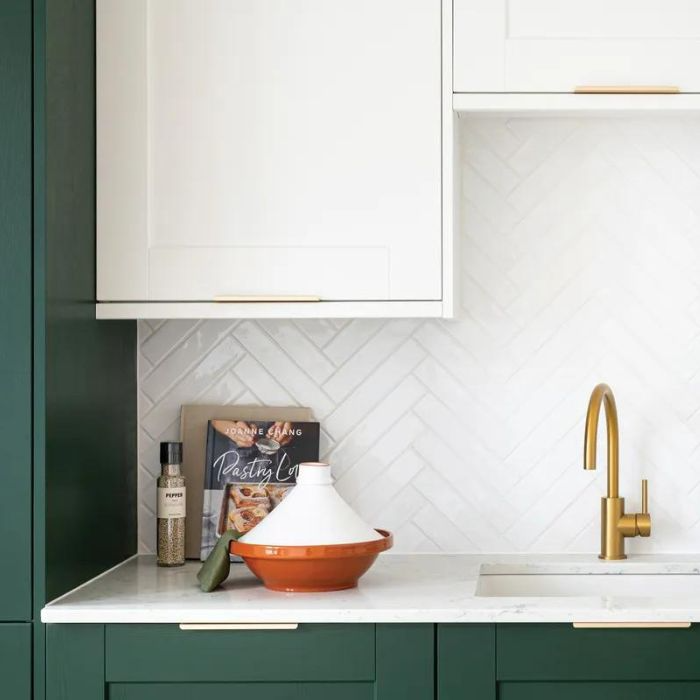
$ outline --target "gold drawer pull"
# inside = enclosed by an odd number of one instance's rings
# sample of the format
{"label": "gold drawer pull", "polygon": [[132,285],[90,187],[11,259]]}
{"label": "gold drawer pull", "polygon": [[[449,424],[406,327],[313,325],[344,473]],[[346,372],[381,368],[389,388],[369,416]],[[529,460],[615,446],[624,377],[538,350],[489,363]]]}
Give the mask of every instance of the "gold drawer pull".
{"label": "gold drawer pull", "polygon": [[621,85],[599,86],[592,85],[590,86],[578,86],[574,88],[574,93],[581,94],[676,94],[680,93],[680,88],[676,86],[638,85],[626,85],[628,86]]}
{"label": "gold drawer pull", "polygon": [[182,623],[178,625],[181,630],[188,631],[228,630],[248,631],[259,630],[295,630],[299,627],[298,623]]}
{"label": "gold drawer pull", "polygon": [[681,622],[576,622],[572,623],[573,627],[577,629],[687,629],[691,627],[691,622],[679,621]]}
{"label": "gold drawer pull", "polygon": [[297,303],[320,302],[322,298],[311,295],[218,295],[214,297],[214,303],[277,303],[281,302],[286,303]]}

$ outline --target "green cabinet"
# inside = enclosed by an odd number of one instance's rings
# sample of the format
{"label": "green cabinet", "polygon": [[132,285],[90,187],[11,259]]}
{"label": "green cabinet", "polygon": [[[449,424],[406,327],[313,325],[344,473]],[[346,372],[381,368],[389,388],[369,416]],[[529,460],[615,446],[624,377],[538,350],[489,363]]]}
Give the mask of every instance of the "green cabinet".
{"label": "green cabinet", "polygon": [[320,700],[331,697],[335,700],[431,700],[434,696],[435,673],[434,669],[435,627],[430,624],[303,624],[294,630],[182,630],[176,625],[126,625],[47,625],[47,700],[148,700],[201,698],[205,692],[224,691],[233,696],[244,694],[267,700]]}
{"label": "green cabinet", "polygon": [[685,629],[577,629],[569,624],[517,624],[478,625],[471,624],[437,625],[437,700],[587,700],[594,697],[598,700],[655,699],[683,700],[700,697],[700,625]]}
{"label": "green cabinet", "polygon": [[233,682],[244,683],[267,682],[371,682],[375,680],[375,626],[331,624],[303,625],[291,630],[182,630],[176,625],[107,625],[105,629],[105,676],[107,682]]}
{"label": "green cabinet", "polygon": [[210,690],[249,694],[264,700],[313,700],[332,697],[336,700],[529,700],[650,700],[659,698],[681,700],[700,698],[700,626],[683,629],[576,629],[568,624],[304,624],[293,630],[182,630],[176,625],[151,624],[93,625],[68,624],[47,626],[47,700],[196,700]]}
{"label": "green cabinet", "polygon": [[28,623],[2,623],[0,627],[0,674],[1,684],[0,697],[15,700],[25,700],[31,697],[32,677],[32,626]]}
{"label": "green cabinet", "polygon": [[199,700],[210,697],[233,698],[255,698],[255,700],[375,700],[373,683],[286,683],[207,683],[157,684],[114,684],[109,686],[109,700]]}
{"label": "green cabinet", "polygon": [[3,574],[0,578],[0,621],[22,621],[31,619],[31,508],[32,463],[31,459],[32,399],[32,56],[32,22],[31,3],[26,0],[4,0],[0,4],[0,165],[0,485],[0,559],[3,565]]}
{"label": "green cabinet", "polygon": [[497,665],[499,682],[564,681],[700,681],[700,626],[693,626],[687,629],[578,629],[566,624],[502,624],[497,626]]}
{"label": "green cabinet", "polygon": [[697,700],[700,696],[700,683],[688,682],[574,682],[538,683],[528,682],[524,683],[507,683],[499,684],[498,700]]}
{"label": "green cabinet", "polygon": [[42,604],[95,576],[135,552],[136,411],[135,322],[99,323],[95,318],[95,156],[94,1],[2,0],[0,4],[0,547],[0,669],[3,681],[0,697],[15,700],[44,699],[44,630],[38,619]]}
{"label": "green cabinet", "polygon": [[437,682],[437,700],[495,700],[496,658],[496,626],[492,624],[442,624],[437,626],[436,662]]}

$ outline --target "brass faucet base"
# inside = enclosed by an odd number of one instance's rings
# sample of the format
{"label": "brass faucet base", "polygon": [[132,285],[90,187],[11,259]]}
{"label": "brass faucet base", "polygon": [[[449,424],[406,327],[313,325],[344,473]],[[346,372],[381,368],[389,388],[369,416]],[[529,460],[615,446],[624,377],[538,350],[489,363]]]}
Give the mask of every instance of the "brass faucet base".
{"label": "brass faucet base", "polygon": [[624,537],[618,525],[624,516],[624,498],[620,497],[610,498],[603,497],[601,500],[601,551],[599,558],[605,560],[622,560],[627,558],[624,545]]}

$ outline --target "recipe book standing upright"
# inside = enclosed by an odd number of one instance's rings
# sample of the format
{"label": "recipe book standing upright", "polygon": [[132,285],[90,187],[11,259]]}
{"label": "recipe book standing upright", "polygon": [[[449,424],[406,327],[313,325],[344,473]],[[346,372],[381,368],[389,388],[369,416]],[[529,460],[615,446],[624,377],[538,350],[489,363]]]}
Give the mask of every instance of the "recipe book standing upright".
{"label": "recipe book standing upright", "polygon": [[186,558],[199,560],[201,552],[203,493],[205,485],[205,467],[208,424],[210,419],[231,420],[246,420],[255,422],[270,421],[310,422],[314,420],[313,411],[307,407],[237,405],[185,404],[181,410],[181,440],[183,444],[183,454],[182,471],[188,486],[188,497],[186,506],[186,523],[185,544]]}
{"label": "recipe book standing upright", "polygon": [[318,461],[319,451],[319,422],[309,422],[233,420],[213,420],[208,422],[202,519],[201,560],[205,559],[223,533],[230,529],[244,534],[252,529],[280,503],[295,484],[299,462]]}

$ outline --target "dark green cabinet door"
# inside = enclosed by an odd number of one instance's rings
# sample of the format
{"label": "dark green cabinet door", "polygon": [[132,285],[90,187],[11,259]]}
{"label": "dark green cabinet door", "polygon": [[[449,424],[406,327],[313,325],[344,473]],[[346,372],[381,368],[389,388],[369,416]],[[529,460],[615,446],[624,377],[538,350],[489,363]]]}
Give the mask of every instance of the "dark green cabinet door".
{"label": "dark green cabinet door", "polygon": [[434,700],[435,627],[429,624],[301,624],[297,630],[225,630],[183,631],[176,625],[66,625],[47,625],[47,700],[198,700],[204,697],[254,697],[261,700]]}
{"label": "dark green cabinet door", "polygon": [[440,624],[437,628],[436,664],[437,672],[437,700],[496,700],[496,624]]}
{"label": "dark green cabinet door", "polygon": [[570,624],[499,624],[497,630],[497,677],[499,682],[514,681],[614,681],[700,681],[700,624],[686,629],[576,629]]}
{"label": "dark green cabinet door", "polygon": [[106,681],[112,683],[234,682],[238,683],[273,682],[372,682],[375,677],[375,625],[335,624],[301,625],[295,630],[182,630],[177,625],[139,624],[112,624],[105,627]]}
{"label": "dark green cabinet door", "polygon": [[376,677],[375,696],[376,700],[433,700],[435,692],[435,674],[434,670],[435,642],[435,625],[402,623],[400,624],[376,624]]}
{"label": "dark green cabinet door", "polygon": [[31,700],[31,623],[6,623],[0,625],[0,697],[9,700]]}
{"label": "dark green cabinet door", "polygon": [[0,479],[0,560],[3,566],[0,581],[0,620],[20,621],[31,619],[31,370],[32,346],[31,330],[32,276],[32,171],[32,111],[31,100],[32,78],[32,29],[31,0],[1,0],[0,5]]}
{"label": "dark green cabinet door", "polygon": [[504,683],[499,686],[499,700],[696,700],[700,697],[700,683],[688,682],[575,682],[571,683]]}
{"label": "dark green cabinet door", "polygon": [[683,700],[700,698],[700,626],[694,625],[688,629],[575,629],[569,624],[454,624],[437,626],[437,700],[628,700]]}
{"label": "dark green cabinet door", "polygon": [[70,624],[62,625],[48,624],[46,628],[46,700],[103,700],[107,697],[105,687],[105,651],[104,626],[96,624]]}
{"label": "dark green cabinet door", "polygon": [[190,683],[178,684],[110,684],[109,689],[109,700],[202,700],[202,698],[255,698],[255,700],[374,700],[374,687],[372,683]]}

